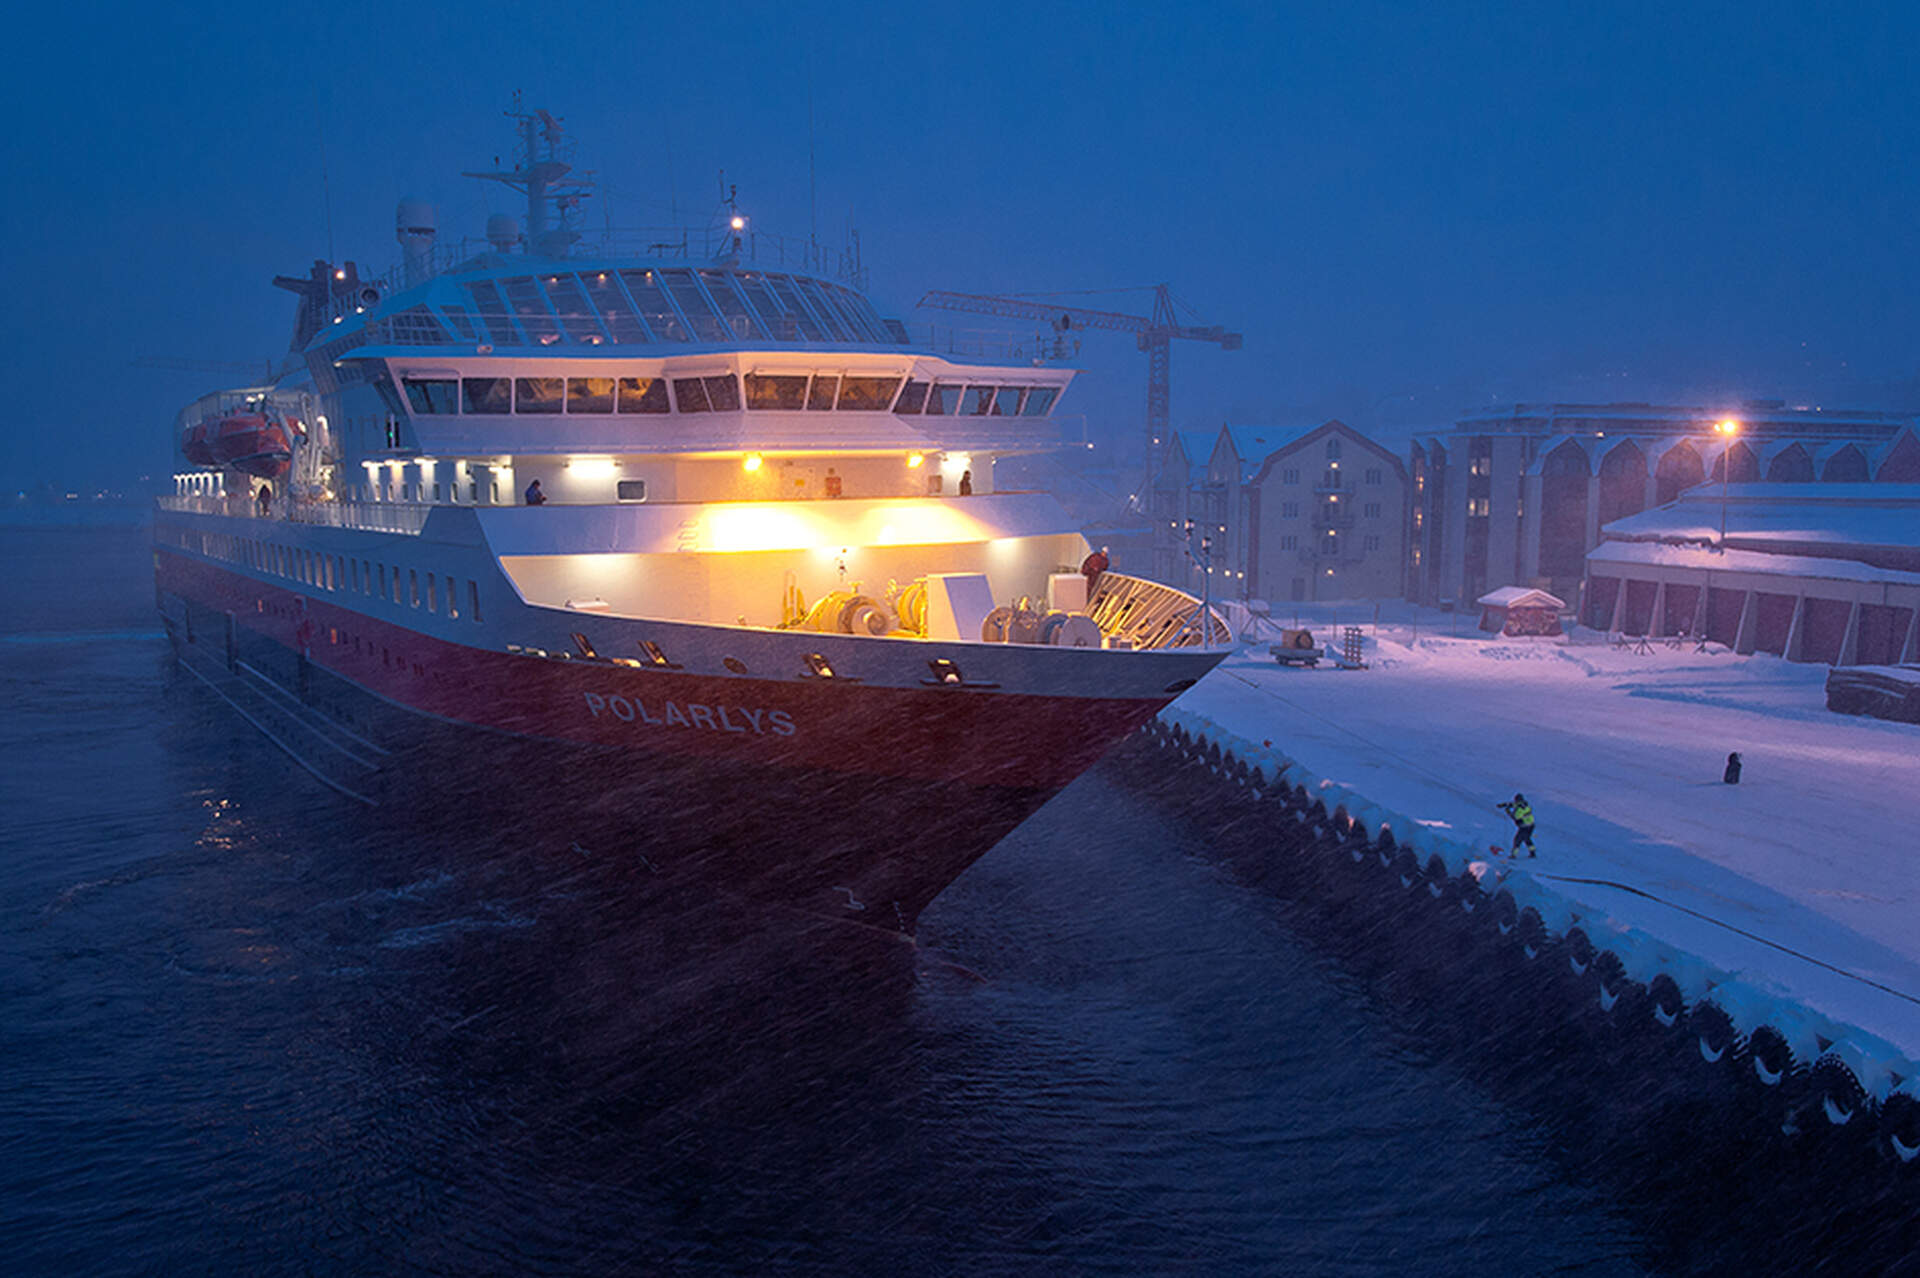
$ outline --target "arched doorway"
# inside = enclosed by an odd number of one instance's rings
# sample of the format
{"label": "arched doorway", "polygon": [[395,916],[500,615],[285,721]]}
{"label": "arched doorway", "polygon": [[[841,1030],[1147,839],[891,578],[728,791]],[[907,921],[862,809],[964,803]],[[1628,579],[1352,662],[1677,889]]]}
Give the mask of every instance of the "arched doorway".
{"label": "arched doorway", "polygon": [[1583,573],[1586,545],[1590,469],[1586,453],[1577,442],[1568,439],[1550,452],[1541,463],[1539,546],[1540,573],[1552,579],[1556,585],[1578,579]]}
{"label": "arched doorway", "polygon": [[1767,482],[1812,482],[1815,476],[1812,458],[1804,447],[1796,442],[1776,454],[1769,463],[1766,470]]}
{"label": "arched doorway", "polygon": [[1699,453],[1690,442],[1681,442],[1667,449],[1661,456],[1656,467],[1656,504],[1663,505],[1677,499],[1682,491],[1704,481],[1705,469]]}
{"label": "arched doorway", "polygon": [[1823,482],[1858,483],[1868,481],[1870,477],[1865,456],[1857,446],[1849,443],[1834,452],[1822,469],[1821,478]]}
{"label": "arched doorway", "polygon": [[1628,440],[1618,444],[1605,455],[1599,466],[1599,487],[1598,520],[1602,526],[1612,521],[1645,509],[1645,482],[1647,471],[1645,455],[1637,444]]}

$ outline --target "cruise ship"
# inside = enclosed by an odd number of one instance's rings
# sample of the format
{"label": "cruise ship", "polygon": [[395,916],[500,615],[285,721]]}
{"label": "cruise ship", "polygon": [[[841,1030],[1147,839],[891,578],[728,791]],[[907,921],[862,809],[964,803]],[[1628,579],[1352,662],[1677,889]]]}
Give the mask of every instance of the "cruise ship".
{"label": "cruise ship", "polygon": [[466,175],[525,195],[525,218],[495,214],[473,248],[439,243],[433,208],[413,199],[398,205],[401,265],[381,279],[333,261],[273,282],[295,296],[293,341],[277,376],[196,399],[174,423],[180,470],[154,519],[157,602],[181,664],[312,776],[352,799],[425,818],[456,811],[577,853],[629,857],[637,874],[901,930],[969,864],[1225,656],[1228,631],[1204,599],[1121,572],[1084,573],[1091,546],[1052,495],[997,486],[997,463],[1067,444],[1056,415],[1073,371],[1041,359],[917,342],[869,301],[856,256],[760,234],[728,203],[708,230],[591,246],[575,225],[588,188],[557,118],[515,108],[515,165]]}

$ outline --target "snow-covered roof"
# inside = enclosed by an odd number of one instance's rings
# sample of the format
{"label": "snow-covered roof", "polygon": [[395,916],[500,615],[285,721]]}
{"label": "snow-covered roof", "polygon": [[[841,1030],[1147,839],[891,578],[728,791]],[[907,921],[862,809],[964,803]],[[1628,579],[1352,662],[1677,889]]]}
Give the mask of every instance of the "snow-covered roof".
{"label": "snow-covered roof", "polygon": [[1588,565],[1629,564],[1692,567],[1708,570],[1899,585],[1920,585],[1920,574],[1883,568],[1848,559],[1774,554],[1763,551],[1732,549],[1721,552],[1702,545],[1678,545],[1655,542],[1605,541],[1587,553]]}
{"label": "snow-covered roof", "polygon": [[[1728,535],[1747,542],[1772,541],[1884,547],[1920,547],[1920,485],[1863,483],[1751,483],[1726,485],[1726,526]],[[1602,532],[1608,540],[1718,542],[1721,519],[1722,485],[1712,481],[1687,489],[1676,501],[1607,523]]]}
{"label": "snow-covered roof", "polygon": [[1476,602],[1483,607],[1543,607],[1558,610],[1566,607],[1566,602],[1543,590],[1516,586],[1508,586],[1490,592],[1480,597]]}

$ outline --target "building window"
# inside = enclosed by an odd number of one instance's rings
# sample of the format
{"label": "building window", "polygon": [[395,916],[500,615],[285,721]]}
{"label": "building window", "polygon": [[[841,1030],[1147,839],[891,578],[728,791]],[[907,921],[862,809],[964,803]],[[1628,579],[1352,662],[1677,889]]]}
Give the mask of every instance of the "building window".
{"label": "building window", "polygon": [[1377,502],[1370,502],[1365,504],[1364,509],[1364,515],[1369,518],[1378,518],[1381,514],[1381,503]]}
{"label": "building window", "polygon": [[1491,474],[1491,457],[1486,455],[1475,455],[1470,462],[1470,473],[1477,477],[1485,477]]}
{"label": "building window", "polygon": [[1294,550],[1298,548],[1298,540],[1297,535],[1291,534],[1287,534],[1280,537],[1280,549],[1285,550]]}
{"label": "building window", "polygon": [[1320,553],[1325,556],[1334,556],[1338,554],[1337,532],[1329,531],[1322,536]]}
{"label": "building window", "polygon": [[1364,537],[1363,549],[1370,551],[1379,550],[1381,546],[1381,537],[1377,534],[1369,534]]}
{"label": "building window", "polygon": [[1288,485],[1297,485],[1300,481],[1300,471],[1296,466],[1282,469],[1282,483]]}
{"label": "building window", "polygon": [[1326,447],[1326,455],[1329,460],[1341,458],[1341,440],[1337,438],[1329,438]]}
{"label": "building window", "polygon": [[1485,517],[1490,515],[1490,499],[1486,497],[1475,497],[1469,499],[1467,512],[1470,517]]}
{"label": "building window", "polygon": [[1377,485],[1383,482],[1383,472],[1381,468],[1376,467],[1366,469],[1365,476],[1365,482],[1370,485]]}
{"label": "building window", "polygon": [[1297,518],[1300,513],[1300,503],[1296,501],[1282,502],[1281,512],[1282,518]]}

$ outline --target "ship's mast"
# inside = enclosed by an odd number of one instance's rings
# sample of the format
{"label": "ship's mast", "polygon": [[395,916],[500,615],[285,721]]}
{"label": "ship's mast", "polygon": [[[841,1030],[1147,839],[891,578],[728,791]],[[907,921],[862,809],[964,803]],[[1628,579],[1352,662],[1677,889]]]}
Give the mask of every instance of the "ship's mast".
{"label": "ship's mast", "polygon": [[[592,190],[586,175],[574,175],[571,165],[561,158],[563,134],[562,120],[543,110],[523,111],[520,94],[515,93],[512,107],[505,114],[516,120],[524,155],[514,169],[485,172],[465,172],[463,176],[498,182],[525,195],[527,204],[524,241],[527,252],[538,257],[563,258],[581,235],[569,225],[571,216]],[[553,226],[548,225],[551,210]]]}

